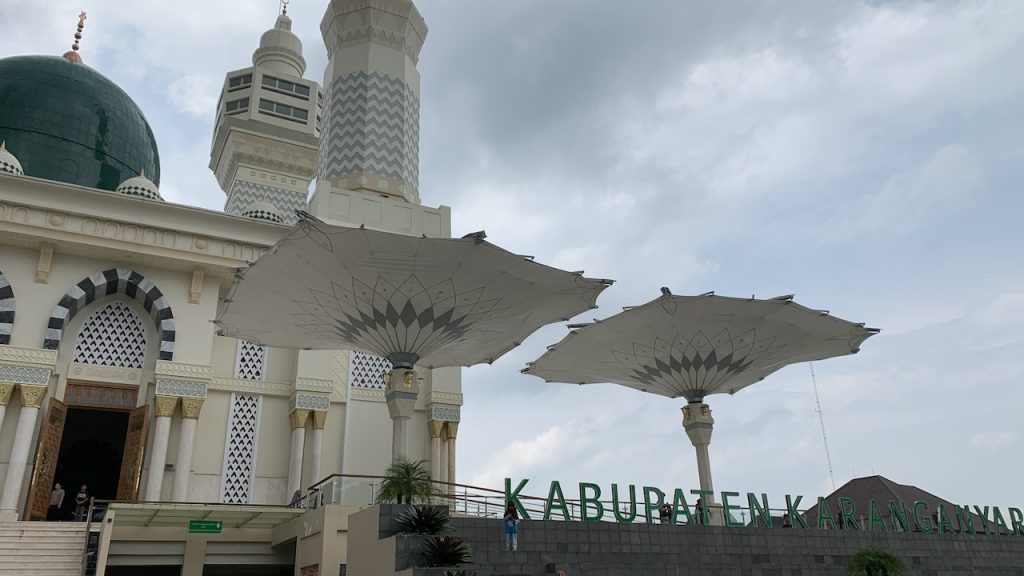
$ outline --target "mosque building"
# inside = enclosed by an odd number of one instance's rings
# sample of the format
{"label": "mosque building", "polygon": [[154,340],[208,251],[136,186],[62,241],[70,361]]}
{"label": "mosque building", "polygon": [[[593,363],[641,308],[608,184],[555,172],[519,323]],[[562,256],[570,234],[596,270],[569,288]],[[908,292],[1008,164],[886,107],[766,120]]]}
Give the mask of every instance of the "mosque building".
{"label": "mosque building", "polygon": [[[386,360],[358,352],[275,349],[216,335],[212,322],[237,270],[252,262],[289,231],[301,209],[326,222],[413,235],[450,237],[450,208],[421,204],[418,184],[419,76],[416,65],[428,28],[411,0],[330,0],[320,28],[330,58],[321,84],[307,78],[303,47],[285,10],[260,38],[250,66],[226,73],[216,116],[209,165],[225,195],[224,212],[166,202],[160,194],[161,167],[157,141],[144,114],[130,97],[74,50],[62,56],[19,55],[0,58],[0,354],[0,522],[45,518],[54,482],[62,483],[70,496],[84,482],[95,498],[139,502],[289,505],[295,496],[330,473],[381,475],[391,460],[391,423],[384,397]],[[457,432],[462,401],[460,369],[420,370],[421,392],[409,429],[409,458],[426,460],[434,480],[455,481]],[[368,481],[345,484],[352,497],[367,500]]]}

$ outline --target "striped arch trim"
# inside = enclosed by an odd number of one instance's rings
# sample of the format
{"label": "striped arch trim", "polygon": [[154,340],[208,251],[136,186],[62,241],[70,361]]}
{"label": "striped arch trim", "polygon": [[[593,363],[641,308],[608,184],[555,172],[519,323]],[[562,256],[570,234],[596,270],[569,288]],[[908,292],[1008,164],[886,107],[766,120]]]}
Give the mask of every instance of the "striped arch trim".
{"label": "striped arch trim", "polygon": [[98,298],[115,294],[123,294],[138,301],[152,317],[157,325],[160,337],[159,360],[173,360],[173,351],[175,339],[175,327],[172,310],[165,296],[152,282],[133,270],[121,268],[117,268],[96,273],[84,279],[74,286],[62,297],[49,318],[43,348],[54,350],[58,348],[65,328],[76,313]]}
{"label": "striped arch trim", "polygon": [[15,300],[13,288],[2,272],[0,270],[0,345],[9,345],[13,330],[13,326],[15,314]]}

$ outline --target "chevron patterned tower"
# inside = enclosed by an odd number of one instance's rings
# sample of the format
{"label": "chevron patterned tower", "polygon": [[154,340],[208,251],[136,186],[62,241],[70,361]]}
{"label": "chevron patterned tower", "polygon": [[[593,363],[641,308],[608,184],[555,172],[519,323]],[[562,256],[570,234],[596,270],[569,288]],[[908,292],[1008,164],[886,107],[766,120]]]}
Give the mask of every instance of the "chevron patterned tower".
{"label": "chevron patterned tower", "polygon": [[377,196],[382,195],[419,205],[418,178],[419,110],[420,78],[416,65],[427,33],[426,23],[411,0],[332,0],[321,23],[321,31],[330,57],[324,80],[326,98],[322,136],[320,143],[317,194],[331,190],[345,190]]}
{"label": "chevron patterned tower", "polygon": [[259,48],[253,53],[253,66],[228,73],[222,91],[214,135],[210,166],[227,197],[224,212],[288,225],[296,223],[296,210],[306,210],[309,185],[316,172],[321,102],[319,84],[302,78],[306,66],[300,40],[291,30],[291,19],[282,11],[273,27],[262,35]]}

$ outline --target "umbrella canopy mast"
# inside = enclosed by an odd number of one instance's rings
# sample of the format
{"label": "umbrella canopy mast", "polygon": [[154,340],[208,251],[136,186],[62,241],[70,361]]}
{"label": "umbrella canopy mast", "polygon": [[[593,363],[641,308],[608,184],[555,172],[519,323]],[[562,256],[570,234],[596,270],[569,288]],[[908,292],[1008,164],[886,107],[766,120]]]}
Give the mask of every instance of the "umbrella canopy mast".
{"label": "umbrella canopy mast", "polygon": [[407,424],[413,413],[420,386],[414,367],[437,368],[492,363],[542,326],[570,318],[596,306],[597,296],[613,282],[546,266],[488,243],[482,231],[459,239],[419,237],[326,224],[303,212],[296,227],[248,268],[240,270],[215,322],[220,334],[268,346],[293,349],[356,350],[384,357],[392,363],[385,396],[393,425],[393,461],[408,457]]}
{"label": "umbrella canopy mast", "polygon": [[826,311],[809,309],[793,302],[793,295],[764,300],[724,297],[709,293],[697,296],[676,296],[664,287],[660,297],[641,306],[631,307],[606,319],[589,324],[570,325],[571,333],[522,371],[549,381],[581,384],[614,383],[650,393],[688,400],[683,411],[683,427],[696,451],[700,489],[706,493],[708,505],[714,502],[709,449],[714,421],[705,396],[717,393],[734,393],[761,380],[786,365],[857,353],[862,342],[879,331],[832,316]]}

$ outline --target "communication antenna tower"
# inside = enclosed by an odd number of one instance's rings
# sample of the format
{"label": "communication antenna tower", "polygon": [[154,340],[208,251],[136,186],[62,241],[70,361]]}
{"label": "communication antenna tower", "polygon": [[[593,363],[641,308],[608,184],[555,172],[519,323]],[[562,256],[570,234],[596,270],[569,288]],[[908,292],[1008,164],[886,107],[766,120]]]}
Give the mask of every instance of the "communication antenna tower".
{"label": "communication antenna tower", "polygon": [[823,415],[815,373],[813,367],[813,363],[809,363],[816,404],[816,410],[818,414],[822,434],[828,469],[833,491],[835,491],[836,486],[833,468]]}

